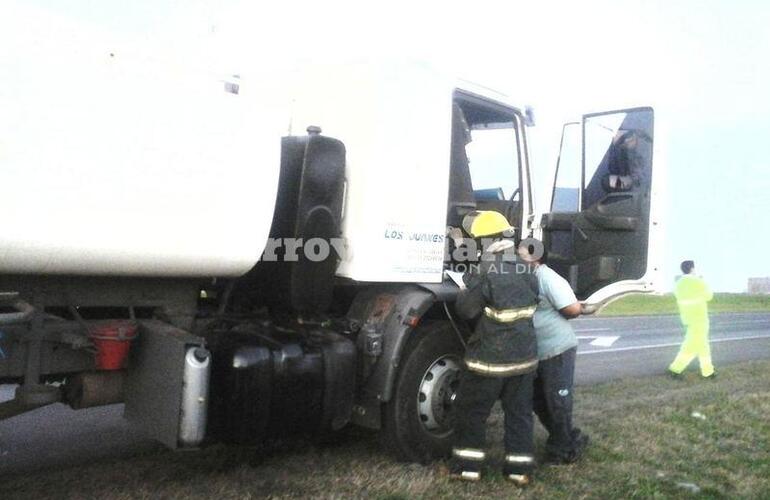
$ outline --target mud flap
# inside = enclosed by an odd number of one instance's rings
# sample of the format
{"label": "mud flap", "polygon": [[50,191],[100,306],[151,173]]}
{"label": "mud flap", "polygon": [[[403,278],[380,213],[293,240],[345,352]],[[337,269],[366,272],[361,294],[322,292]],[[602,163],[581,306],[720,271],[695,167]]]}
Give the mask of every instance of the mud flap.
{"label": "mud flap", "polygon": [[[208,357],[208,352],[203,349],[203,339],[160,321],[141,321],[139,335],[131,347],[125,390],[125,418],[140,428],[150,437],[173,449],[198,445],[202,439],[206,421],[208,398],[207,391],[208,363],[204,361],[206,386],[201,388],[199,376],[195,385],[185,383],[186,358],[190,350],[200,349],[196,354],[200,357]],[[198,404],[191,407],[190,400]]]}

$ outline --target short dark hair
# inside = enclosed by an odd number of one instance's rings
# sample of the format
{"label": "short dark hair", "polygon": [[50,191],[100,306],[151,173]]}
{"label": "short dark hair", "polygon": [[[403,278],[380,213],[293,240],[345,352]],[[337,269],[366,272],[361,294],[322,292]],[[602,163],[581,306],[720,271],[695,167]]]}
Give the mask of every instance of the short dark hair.
{"label": "short dark hair", "polygon": [[542,264],[546,263],[547,255],[548,253],[546,248],[542,245],[540,245],[540,249],[536,248],[536,246],[531,243],[525,246],[522,245],[522,241],[520,241],[518,245],[518,250],[528,257],[532,257],[536,254],[537,250],[542,250],[541,256],[533,261],[538,262]]}
{"label": "short dark hair", "polygon": [[694,261],[690,260],[686,260],[681,263],[680,267],[683,273],[685,274],[689,274],[692,270],[694,267]]}

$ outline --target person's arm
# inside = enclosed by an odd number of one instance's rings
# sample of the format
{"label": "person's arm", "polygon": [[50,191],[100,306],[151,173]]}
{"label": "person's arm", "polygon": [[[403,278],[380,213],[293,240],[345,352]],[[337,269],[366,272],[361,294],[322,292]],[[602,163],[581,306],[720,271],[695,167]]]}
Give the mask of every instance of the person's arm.
{"label": "person's arm", "polygon": [[579,302],[574,303],[569,305],[559,310],[560,314],[566,318],[571,319],[578,317],[583,313],[583,304]]}
{"label": "person's arm", "polygon": [[477,317],[483,310],[486,303],[486,299],[483,292],[484,281],[481,274],[474,273],[468,274],[464,277],[466,288],[459,293],[455,304],[455,308],[459,315],[466,319],[471,319]]}
{"label": "person's arm", "polygon": [[603,304],[602,303],[596,304],[587,304],[583,302],[581,302],[581,314],[584,315],[590,315],[595,314],[598,310]]}
{"label": "person's arm", "polygon": [[545,297],[562,316],[568,319],[576,318],[582,314],[583,307],[576,297],[569,284],[565,279],[549,269],[544,284],[542,291]]}

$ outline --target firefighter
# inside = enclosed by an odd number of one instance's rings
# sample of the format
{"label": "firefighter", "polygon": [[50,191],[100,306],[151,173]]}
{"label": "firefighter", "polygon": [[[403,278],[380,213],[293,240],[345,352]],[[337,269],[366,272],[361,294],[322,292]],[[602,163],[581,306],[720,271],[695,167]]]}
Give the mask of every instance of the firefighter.
{"label": "firefighter", "polygon": [[505,414],[504,429],[505,457],[503,471],[505,478],[518,486],[529,484],[534,465],[532,401],[533,397],[533,378],[537,365],[537,348],[532,319],[536,307],[538,294],[537,281],[529,264],[517,260],[514,241],[501,237],[513,229],[503,215],[492,211],[479,211],[470,213],[463,221],[463,226],[473,238],[490,238],[483,243],[489,243],[481,257],[480,263],[464,275],[465,289],[458,298],[456,305],[458,313],[467,319],[478,318],[474,332],[468,341],[456,403],[457,412],[456,435],[451,472],[452,477],[470,481],[479,481],[485,458],[485,423],[496,400],[500,399]]}
{"label": "firefighter", "polygon": [[701,375],[706,378],[713,378],[716,374],[712,363],[708,336],[709,332],[709,324],[707,304],[714,296],[705,281],[694,273],[694,261],[688,260],[681,263],[682,276],[678,279],[675,289],[675,294],[680,314],[680,318],[686,329],[685,337],[678,354],[669,367],[669,371],[675,378],[679,378],[688,365],[696,356],[699,360]]}

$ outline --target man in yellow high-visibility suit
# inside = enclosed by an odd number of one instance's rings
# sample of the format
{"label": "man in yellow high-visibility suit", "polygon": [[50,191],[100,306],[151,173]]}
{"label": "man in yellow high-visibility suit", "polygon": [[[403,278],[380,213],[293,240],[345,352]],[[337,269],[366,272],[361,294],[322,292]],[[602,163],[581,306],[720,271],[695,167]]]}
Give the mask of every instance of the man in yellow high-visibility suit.
{"label": "man in yellow high-visibility suit", "polygon": [[681,263],[682,275],[677,282],[675,289],[675,294],[682,322],[686,329],[685,337],[678,354],[669,367],[672,376],[679,377],[693,359],[697,356],[699,360],[701,375],[706,378],[713,378],[716,374],[712,363],[708,336],[709,332],[709,324],[707,304],[714,296],[705,281],[694,273],[694,261],[688,260]]}

